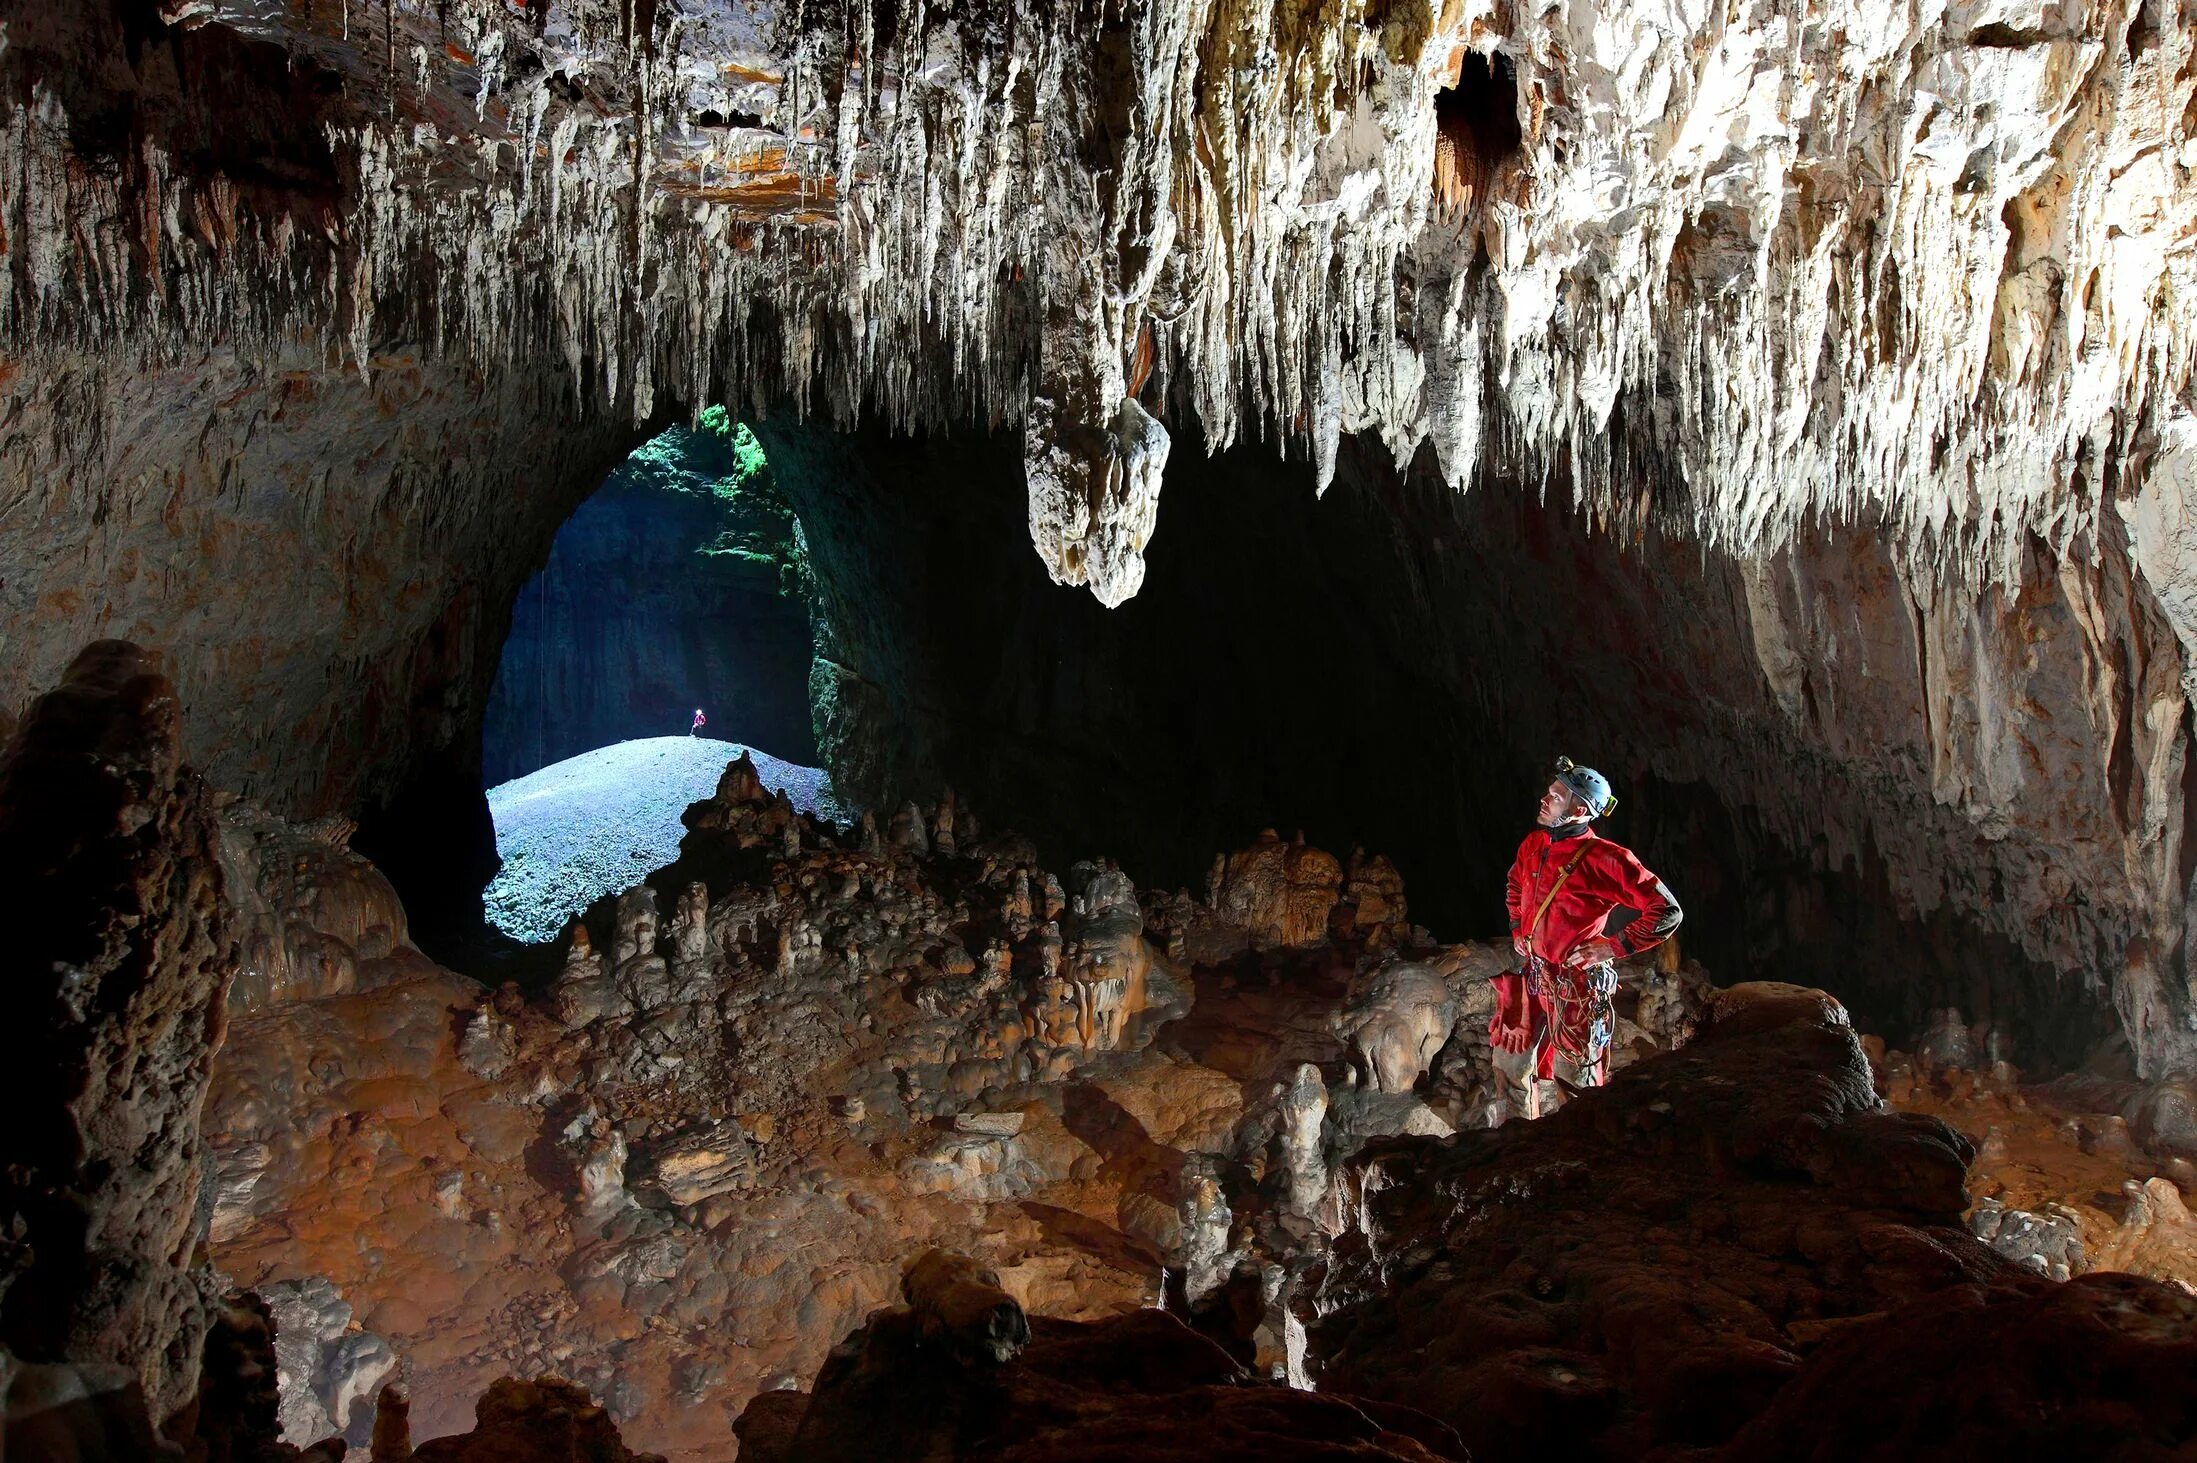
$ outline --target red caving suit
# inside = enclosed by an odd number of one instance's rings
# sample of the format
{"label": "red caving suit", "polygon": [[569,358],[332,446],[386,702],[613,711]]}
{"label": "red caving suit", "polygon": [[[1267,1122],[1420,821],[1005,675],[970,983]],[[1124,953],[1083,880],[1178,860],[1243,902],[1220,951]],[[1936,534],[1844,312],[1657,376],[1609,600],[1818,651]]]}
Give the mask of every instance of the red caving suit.
{"label": "red caving suit", "polygon": [[[1498,984],[1498,1006],[1490,1031],[1525,1023],[1531,1035],[1538,1075],[1545,1080],[1553,1076],[1557,1053],[1584,1067],[1596,1064],[1609,1036],[1608,995],[1594,989],[1596,973],[1609,967],[1566,968],[1564,958],[1582,941],[1599,936],[1609,938],[1625,956],[1637,955],[1659,944],[1677,929],[1683,913],[1668,887],[1622,845],[1599,837],[1584,823],[1553,830],[1536,828],[1521,844],[1508,877],[1506,897],[1513,934],[1526,932],[1552,889],[1561,882],[1533,934],[1531,948],[1541,961],[1537,971],[1531,963],[1523,979]],[[1604,1023],[1597,1042],[1594,1028],[1598,1017]]]}

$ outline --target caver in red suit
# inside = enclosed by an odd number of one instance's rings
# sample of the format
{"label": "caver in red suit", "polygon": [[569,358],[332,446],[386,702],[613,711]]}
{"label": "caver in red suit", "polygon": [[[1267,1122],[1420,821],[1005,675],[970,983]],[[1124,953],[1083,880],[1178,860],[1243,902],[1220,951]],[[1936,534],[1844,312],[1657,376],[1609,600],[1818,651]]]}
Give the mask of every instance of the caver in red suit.
{"label": "caver in red suit", "polygon": [[1603,1081],[1614,1016],[1611,999],[1618,984],[1613,962],[1653,949],[1677,929],[1683,914],[1671,892],[1629,849],[1595,834],[1589,823],[1616,804],[1602,775],[1562,758],[1541,806],[1540,826],[1523,840],[1508,877],[1506,893],[1510,926],[1523,969],[1498,979],[1490,1038],[1499,1051],[1532,1056],[1527,1071],[1517,1074],[1527,1082],[1555,1078],[1559,1059],[1574,1072],[1576,1086],[1593,1086]]}

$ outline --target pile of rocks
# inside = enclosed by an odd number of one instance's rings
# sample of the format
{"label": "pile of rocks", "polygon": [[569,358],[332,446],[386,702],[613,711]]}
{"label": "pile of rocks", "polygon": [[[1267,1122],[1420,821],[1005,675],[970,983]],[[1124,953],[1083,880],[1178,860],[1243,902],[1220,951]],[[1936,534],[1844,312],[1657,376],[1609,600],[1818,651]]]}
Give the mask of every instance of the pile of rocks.
{"label": "pile of rocks", "polygon": [[[650,1448],[706,1453],[756,1392],[813,1375],[831,1347],[898,1287],[901,1258],[928,1244],[975,1251],[1039,1315],[1095,1320],[1164,1299],[1263,1375],[1301,1374],[1302,1332],[1289,1300],[1344,1218],[1330,1175],[1366,1141],[1500,1119],[1486,1045],[1487,979],[1505,964],[1497,947],[1440,946],[1410,924],[1396,871],[1361,852],[1346,860],[1270,834],[1222,861],[1206,898],[1144,890],[1104,859],[1049,871],[1022,839],[985,832],[954,798],[841,827],[799,812],[740,758],[687,817],[678,861],[573,922],[559,974],[541,991],[489,990],[423,963],[402,979],[303,984],[239,1014],[213,1095],[216,1260],[245,1282],[333,1284],[359,1313],[351,1336],[385,1337],[407,1373],[413,1422],[429,1432],[455,1429],[497,1375],[553,1372],[586,1386]],[[292,1394],[325,1398],[334,1385],[318,1370]],[[292,910],[292,922],[322,921],[321,900]]]}
{"label": "pile of rocks", "polygon": [[2063,1280],[2096,1269],[2142,1274],[2197,1294],[2197,1222],[2189,1215],[2184,1196],[2197,1186],[2197,1087],[2188,1078],[2136,1081],[2123,1048],[2106,1047],[2080,1071],[2033,1082],[2013,1063],[2016,1052],[2005,1031],[1988,1022],[1966,1022],[1957,1008],[1939,1011],[1909,1054],[1865,1038],[1879,1092],[1897,1109],[1936,1115],[1961,1131],[1978,1150],[1967,1180],[1970,1231],[2003,1255],[2041,1275]]}

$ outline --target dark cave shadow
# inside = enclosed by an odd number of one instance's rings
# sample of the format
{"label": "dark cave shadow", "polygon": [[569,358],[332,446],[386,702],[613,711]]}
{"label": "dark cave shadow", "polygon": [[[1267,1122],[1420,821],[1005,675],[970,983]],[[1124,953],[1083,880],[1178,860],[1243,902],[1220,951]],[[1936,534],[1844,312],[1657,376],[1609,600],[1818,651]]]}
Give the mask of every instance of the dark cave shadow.
{"label": "dark cave shadow", "polygon": [[1023,1200],[1018,1208],[1038,1225],[1048,1243],[1081,1252],[1117,1268],[1133,1272],[1158,1270],[1167,1262],[1156,1249],[1114,1227],[1073,1210],[1033,1200]]}
{"label": "dark cave shadow", "polygon": [[[1217,963],[1192,966],[1185,977],[1195,995],[1189,1013],[1162,1028],[1155,1042],[1165,1054],[1221,1073],[1239,1082],[1247,1107],[1264,1088],[1298,1060],[1328,1069],[1342,1056],[1343,1042],[1325,1031],[1325,1017],[1347,1000],[1352,972],[1323,955],[1303,959],[1299,952],[1278,950],[1261,953],[1246,951]],[[1232,977],[1234,989],[1223,989],[1223,982]]]}
{"label": "dark cave shadow", "polygon": [[1067,1131],[1091,1148],[1102,1160],[1102,1175],[1117,1180],[1124,1189],[1136,1187],[1172,1206],[1176,1184],[1187,1155],[1154,1140],[1135,1116],[1093,1083],[1080,1082],[1068,1088],[1063,1097],[1062,1120]]}

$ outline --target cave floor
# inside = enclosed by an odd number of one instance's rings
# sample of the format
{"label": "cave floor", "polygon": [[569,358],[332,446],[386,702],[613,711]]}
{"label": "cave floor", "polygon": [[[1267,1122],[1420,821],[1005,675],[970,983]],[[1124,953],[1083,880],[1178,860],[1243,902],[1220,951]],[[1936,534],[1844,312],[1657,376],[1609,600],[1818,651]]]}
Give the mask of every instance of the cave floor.
{"label": "cave floor", "polygon": [[[1480,1132],[1509,1110],[1485,1034],[1507,943],[1442,945],[1411,923],[1394,868],[1267,836],[1219,861],[1205,897],[1142,889],[1104,860],[1048,873],[1025,839],[976,835],[952,803],[848,831],[808,817],[826,793],[724,743],[666,737],[612,748],[497,790],[538,852],[604,839],[632,873],[592,872],[620,895],[572,933],[546,990],[491,989],[418,958],[361,961],[348,989],[274,991],[234,1020],[206,1105],[214,1162],[212,1261],[240,1284],[330,1297],[329,1344],[284,1382],[314,1426],[362,1432],[371,1387],[397,1366],[421,1437],[460,1431],[497,1377],[565,1376],[605,1404],[632,1442],[693,1463],[717,1458],[753,1398],[814,1382],[833,1347],[900,1294],[902,1264],[931,1246],[971,1255],[1033,1317],[1095,1321],[1168,1301],[1264,1375],[1296,1375],[1306,1346],[1300,1289],[1315,1257],[1346,1258],[1373,1180],[1348,1172],[1401,1137],[1455,1138],[1460,1164],[1510,1152],[1527,1175],[1548,1167],[1514,1131]],[[2189,1285],[2197,1250],[2170,1164],[2145,1157],[2117,1116],[2130,1092],[1959,1072],[1858,1043],[1836,1002],[1808,992],[1811,1067],[1746,1067],[1767,1098],[1799,1100],[1828,1082],[1867,1162],[1843,1178],[1772,1164],[1752,1177],[1762,1203],[1728,1233],[1732,1263],[1784,1277],[1710,1331],[1718,1365],[1792,1368],[1829,1323],[1903,1305],[1926,1277],[1792,1254],[1791,1234],[1920,1225],[1931,1256],[1955,1242],[1959,1274],[2112,1267]],[[1619,1075],[1682,1046],[1725,998],[1692,963],[1636,973],[1615,1032]],[[1594,1161],[1639,1167],[1647,1269],[1624,1280],[1675,1297],[1705,1282],[1690,1248],[1663,1249],[1668,1211],[1713,1212],[1624,1145]],[[1567,1148],[1548,1159],[1560,1210],[1601,1213],[1641,1197],[1624,1183],[1569,1194],[1585,1160]],[[324,891],[284,916],[296,929],[343,907],[344,869],[386,891],[362,860],[338,850],[322,859]],[[1550,1121],[1566,1145],[1635,1120],[1598,1096]],[[1916,1133],[1943,1182],[1903,1199]],[[1592,1359],[1615,1343],[1586,1329],[1565,1354]],[[1944,1121],[1983,1151],[1964,1175]],[[368,1375],[344,1358],[377,1346],[386,1367]],[[1871,1083],[1907,1115],[1876,1113]]]}
{"label": "cave floor", "polygon": [[1880,1070],[1888,1103],[1899,1111],[1937,1116],[1968,1138],[1977,1151],[1967,1175],[1970,1230],[2003,1252],[2056,1277],[2071,1248],[2080,1258],[2072,1268],[2143,1274],[2197,1295],[2197,1226],[2182,1199],[2197,1177],[2187,1157],[2157,1157],[2137,1140],[2121,1111],[2142,1089],[2133,1084],[2077,1075],[2024,1084],[2017,1073],[1933,1069],[1893,1052]]}

